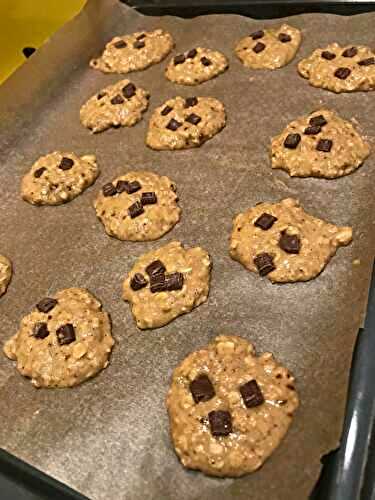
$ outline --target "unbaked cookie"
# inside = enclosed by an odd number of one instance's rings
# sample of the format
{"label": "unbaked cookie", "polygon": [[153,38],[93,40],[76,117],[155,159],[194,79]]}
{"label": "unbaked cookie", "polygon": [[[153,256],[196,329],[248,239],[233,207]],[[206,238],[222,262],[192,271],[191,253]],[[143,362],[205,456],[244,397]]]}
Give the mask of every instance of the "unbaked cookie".
{"label": "unbaked cookie", "polygon": [[90,66],[103,72],[108,73],[128,73],[133,71],[142,70],[163,60],[173,48],[174,44],[172,36],[168,32],[158,29],[151,32],[138,32],[128,35],[114,37],[106,46],[104,51],[101,57],[90,60]]}
{"label": "unbaked cookie", "polygon": [[5,344],[4,349],[6,356],[13,360],[17,361],[17,369],[23,375],[31,379],[32,384],[37,387],[71,387],[79,384],[95,375],[109,364],[109,356],[114,343],[111,333],[111,325],[109,315],[102,311],[101,303],[87,290],[79,288],[72,288],[59,291],[53,297],[45,297],[38,303],[33,311],[22,319],[19,331]]}
{"label": "unbaked cookie", "polygon": [[178,55],[173,58],[168,65],[165,72],[167,78],[173,82],[185,85],[196,85],[209,80],[224,72],[228,67],[228,60],[222,53],[205,48],[198,47]]}
{"label": "unbaked cookie", "polygon": [[298,70],[301,76],[309,80],[310,85],[326,89],[338,93],[342,92],[363,91],[375,90],[375,52],[366,46],[341,46],[335,42],[326,47],[317,49],[307,58],[300,61],[298,65]]}
{"label": "unbaked cookie", "polygon": [[181,211],[177,204],[178,199],[174,183],[167,177],[144,171],[131,171],[124,175],[117,177],[113,182],[105,184],[95,202],[95,207],[97,215],[103,224],[107,233],[121,240],[138,241],[148,241],[158,239],[172,229],[179,220]]}
{"label": "unbaked cookie", "polygon": [[260,276],[265,276],[273,282],[283,283],[287,282],[306,281],[315,277],[322,271],[336,251],[338,247],[348,245],[352,240],[352,229],[348,227],[339,227],[312,216],[305,212],[296,200],[289,198],[275,204],[267,203],[261,203],[243,213],[236,216],[234,220],[230,244],[230,256],[251,271],[258,272]]}
{"label": "unbaked cookie", "polygon": [[81,123],[87,128],[91,130],[95,133],[103,131],[111,127],[117,128],[121,126],[131,127],[141,120],[142,114],[147,110],[150,94],[142,88],[136,86],[127,79],[120,81],[113,85],[109,85],[93,96],[81,107],[80,114]]}
{"label": "unbaked cookie", "polygon": [[131,304],[132,313],[136,321],[138,327],[142,329],[157,328],[167,324],[177,317],[192,310],[206,301],[208,297],[211,267],[211,260],[209,254],[203,249],[199,247],[185,249],[180,242],[174,241],[158,249],[150,251],[139,258],[123,284],[123,299]]}
{"label": "unbaked cookie", "polygon": [[275,69],[280,68],[286,65],[295,57],[301,42],[301,32],[297,29],[286,24],[282,24],[280,28],[259,30],[252,33],[239,41],[235,49],[235,53],[244,65],[253,69]]}
{"label": "unbaked cookie", "polygon": [[21,194],[23,199],[28,202],[35,205],[57,205],[65,203],[75,198],[87,188],[94,183],[100,172],[97,166],[95,156],[91,155],[87,155],[79,157],[73,153],[68,153],[54,152],[38,159],[33,165],[28,173],[23,177],[21,185]]}
{"label": "unbaked cookie", "polygon": [[11,279],[12,273],[12,265],[10,261],[6,256],[0,255],[0,296],[2,296],[6,291]]}
{"label": "unbaked cookie", "polygon": [[177,97],[167,101],[155,110],[150,120],[149,127],[146,139],[146,144],[153,149],[158,150],[173,150],[197,147],[215,135],[225,126],[226,120],[225,110],[223,104],[215,98],[205,97],[191,97],[187,98]]}
{"label": "unbaked cookie", "polygon": [[166,402],[169,414],[171,436],[176,452],[184,466],[193,469],[197,469],[207,474],[217,476],[240,476],[257,470],[279,445],[291,424],[293,415],[299,404],[293,377],[286,368],[278,364],[270,352],[257,356],[253,345],[246,340],[236,336],[219,336],[206,347],[189,355],[174,371]]}
{"label": "unbaked cookie", "polygon": [[272,139],[271,154],[272,168],[286,170],[291,176],[304,177],[313,177],[336,178],[350,173],[357,169],[369,155],[370,149],[368,145],[356,131],[351,123],[341,118],[333,111],[326,109],[320,109],[307,116],[301,117],[290,123],[281,134]]}

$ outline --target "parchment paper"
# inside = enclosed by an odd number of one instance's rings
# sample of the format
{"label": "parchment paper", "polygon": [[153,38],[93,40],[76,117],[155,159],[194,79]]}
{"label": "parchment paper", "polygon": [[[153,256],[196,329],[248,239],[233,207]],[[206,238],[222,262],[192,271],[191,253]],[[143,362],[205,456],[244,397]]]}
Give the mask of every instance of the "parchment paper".
{"label": "parchment paper", "polygon": [[[15,274],[7,294],[0,301],[0,344],[17,331],[20,320],[39,299],[64,287],[85,286],[100,298],[111,315],[116,343],[110,366],[95,379],[73,390],[37,390],[13,368],[12,363],[0,355],[0,446],[96,500],[121,499],[205,499],[306,499],[320,472],[320,457],[337,446],[341,433],[352,350],[366,302],[370,268],[374,255],[374,153],[359,171],[339,180],[293,179],[281,171],[271,171],[268,151],[271,138],[293,119],[323,105],[335,108],[346,118],[356,118],[372,143],[375,128],[374,93],[337,95],[313,88],[297,74],[296,63],[316,47],[335,40],[343,44],[372,43],[375,13],[348,18],[325,15],[302,15],[286,20],[303,31],[304,41],[295,61],[283,69],[271,72],[246,70],[231,51],[238,38],[258,28],[279,21],[256,21],[231,14],[184,20],[170,17],[146,18],[113,0],[90,0],[85,10],[42,47],[0,90],[1,121],[0,216],[0,252],[13,259]],[[271,351],[296,374],[301,405],[285,441],[260,471],[241,479],[216,480],[182,468],[170,444],[164,400],[174,365],[221,332],[239,334],[254,342],[259,351]],[[122,78],[117,75],[105,75],[88,68],[88,62],[113,35],[161,27],[173,33],[179,53],[199,44],[223,51],[230,58],[230,69],[225,74],[196,88],[177,86],[163,78],[166,61],[143,72],[131,74],[131,79],[151,92],[150,109],[142,122],[130,129],[117,129],[93,136],[79,124],[79,107],[100,88]],[[248,272],[228,256],[228,241],[233,216],[261,200],[278,200],[288,196],[299,197],[306,210],[329,221],[354,227],[354,244],[340,250],[324,272],[312,282],[277,286]],[[211,253],[214,264],[210,296],[207,303],[163,328],[152,331],[137,331],[127,304],[121,300],[122,282],[138,256],[175,238],[188,245],[201,245]],[[145,243],[125,243],[107,237],[91,206],[100,187],[128,168],[149,168],[176,181],[184,215],[179,225],[160,241]],[[212,95],[224,101],[228,116],[227,128],[199,149],[176,152],[156,152],[145,148],[144,139],[150,112],[164,100],[175,95]],[[33,207],[20,199],[19,180],[39,156],[55,149],[96,154],[102,173],[95,185],[71,203],[58,207]],[[353,267],[352,259],[360,259],[360,266]]]}

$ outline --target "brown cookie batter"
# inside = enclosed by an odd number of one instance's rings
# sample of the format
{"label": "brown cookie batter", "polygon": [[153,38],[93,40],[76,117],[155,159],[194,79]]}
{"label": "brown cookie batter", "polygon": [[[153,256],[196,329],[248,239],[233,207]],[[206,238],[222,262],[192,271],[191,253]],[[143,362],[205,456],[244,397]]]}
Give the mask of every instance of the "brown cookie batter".
{"label": "brown cookie batter", "polygon": [[132,312],[138,327],[142,329],[157,328],[167,324],[177,317],[188,312],[205,302],[208,298],[211,267],[211,260],[209,254],[203,249],[199,247],[185,249],[180,242],[174,241],[158,249],[150,251],[139,258],[123,284],[123,299],[130,303]]}
{"label": "brown cookie batter", "polygon": [[213,340],[207,347],[192,353],[174,370],[166,402],[169,414],[171,435],[176,452],[184,466],[193,469],[197,469],[207,474],[217,476],[240,476],[257,470],[279,445],[291,424],[293,415],[299,404],[293,377],[286,368],[278,364],[270,352],[257,356],[253,345],[243,338],[222,335]]}
{"label": "brown cookie batter", "polygon": [[284,283],[288,282],[307,281],[317,276],[325,267],[339,246],[348,245],[352,240],[352,229],[348,227],[339,227],[312,216],[305,212],[296,200],[288,198],[278,203],[261,203],[243,213],[236,216],[233,223],[233,229],[230,242],[230,254],[233,259],[238,261],[252,272],[258,272],[260,276],[265,276],[273,282]]}
{"label": "brown cookie batter", "polygon": [[148,241],[158,239],[172,229],[179,220],[181,211],[177,204],[178,199],[174,183],[167,177],[144,171],[131,171],[126,174],[118,177],[112,182],[104,185],[95,202],[95,207],[97,215],[103,224],[107,233],[121,240],[138,241]]}
{"label": "brown cookie batter", "polygon": [[10,261],[6,256],[0,255],[0,297],[5,293],[10,282],[12,274],[12,265]]}
{"label": "brown cookie batter", "polygon": [[58,292],[52,297],[46,297],[38,303],[33,311],[22,319],[19,331],[4,345],[4,353],[11,359],[16,361],[18,371],[23,375],[31,379],[32,384],[36,387],[71,387],[79,384],[95,375],[109,364],[109,356],[114,343],[111,333],[111,325],[109,315],[102,311],[101,303],[87,290],[79,288],[70,288]]}

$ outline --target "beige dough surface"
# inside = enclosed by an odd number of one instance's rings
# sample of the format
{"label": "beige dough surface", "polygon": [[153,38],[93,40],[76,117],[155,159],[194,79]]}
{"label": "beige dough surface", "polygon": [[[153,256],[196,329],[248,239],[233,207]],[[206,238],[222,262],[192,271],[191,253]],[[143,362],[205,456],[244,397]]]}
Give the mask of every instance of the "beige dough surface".
{"label": "beige dough surface", "polygon": [[[148,241],[158,239],[172,229],[179,220],[181,211],[177,204],[178,199],[175,185],[168,177],[145,171],[131,171],[117,178],[111,183],[115,187],[119,181],[133,182],[138,181],[141,187],[138,191],[129,194],[125,191],[109,196],[105,196],[102,189],[95,202],[96,214],[103,224],[107,233],[121,240],[138,241]],[[156,193],[157,203],[143,205],[144,212],[138,216],[131,218],[128,211],[129,207],[142,199],[142,193]]]}
{"label": "beige dough surface", "polygon": [[[181,97],[177,97],[166,101],[162,106],[155,109],[150,120],[146,140],[146,144],[151,148],[157,150],[174,150],[198,147],[216,134],[225,126],[226,120],[226,116],[224,106],[221,102],[214,98],[208,97],[197,97],[197,104],[187,107],[187,100]],[[171,120],[176,121],[179,127],[175,130],[171,130],[166,127],[170,126]],[[197,125],[186,120],[192,116],[198,121]],[[171,108],[167,114],[163,114],[165,110]]]}
{"label": "beige dough surface", "polygon": [[[340,177],[349,174],[358,168],[370,154],[370,149],[368,145],[361,137],[350,122],[343,119],[332,110],[320,109],[306,116],[298,118],[290,123],[281,134],[272,139],[271,148],[271,156],[272,168],[286,170],[291,176],[304,177],[323,177],[329,179]],[[323,115],[327,123],[316,129],[317,133],[311,134],[303,133],[311,127],[310,120]],[[301,139],[296,149],[291,149],[284,146],[284,142],[289,134],[299,134]],[[328,152],[323,152],[316,149],[320,140],[328,140],[332,141],[332,149]]]}
{"label": "beige dough surface", "polygon": [[[29,172],[23,177],[21,185],[21,194],[23,199],[28,202],[35,205],[59,205],[67,202],[75,198],[87,188],[94,183],[100,172],[94,155],[86,155],[79,157],[73,153],[64,153],[56,151],[40,158],[33,164]],[[74,162],[71,167],[62,169],[60,167],[63,157]]]}
{"label": "beige dough surface", "polygon": [[[308,57],[300,61],[298,65],[298,70],[301,76],[308,79],[311,86],[323,88],[338,93],[342,92],[363,91],[375,90],[375,52],[368,47],[359,45],[355,46],[350,45],[346,46],[341,46],[337,43],[333,43],[324,48],[318,48]],[[344,68],[348,75],[341,78],[335,76],[335,72],[341,68]],[[346,50],[350,57],[343,56]],[[327,52],[329,59],[322,57]]]}
{"label": "beige dough surface", "polygon": [[[71,387],[79,384],[95,375],[108,365],[110,353],[114,343],[111,333],[111,325],[109,315],[102,310],[101,303],[87,290],[79,288],[72,288],[59,291],[52,297],[58,302],[49,312],[40,312],[37,307],[22,319],[19,331],[4,345],[4,351],[7,357],[16,361],[18,371],[23,375],[31,379],[32,384],[36,387]],[[75,340],[67,344],[60,344],[56,332],[60,327],[67,324],[72,324],[75,334]],[[41,324],[46,324],[49,334],[44,338],[37,338],[35,335]]]}
{"label": "beige dough surface", "polygon": [[[81,107],[80,114],[81,123],[87,128],[91,130],[95,133],[103,131],[111,127],[116,128],[122,126],[131,127],[141,120],[143,113],[147,110],[150,94],[142,88],[137,87],[128,80],[124,79],[112,85],[105,87],[98,93],[93,96]],[[135,88],[133,96],[131,91],[128,95],[126,89],[131,89],[133,85]]]}
{"label": "beige dough surface", "polygon": [[[301,41],[301,32],[297,29],[286,24],[283,24],[277,28],[260,30],[251,34],[240,40],[235,48],[235,52],[237,56],[245,66],[254,69],[275,69],[280,68],[288,64],[295,56],[299,48]],[[279,38],[280,34],[290,36],[290,41],[282,42]],[[265,47],[258,52],[257,47],[261,48],[262,43]],[[261,32],[263,32],[263,36],[260,36]],[[253,49],[257,46],[254,52]]]}
{"label": "beige dough surface", "polygon": [[[196,48],[179,55],[172,58],[167,67],[165,73],[167,79],[178,84],[189,85],[197,85],[213,78],[224,72],[228,67],[228,60],[221,52],[201,47]],[[179,59],[185,58],[184,62],[178,63]]]}
{"label": "beige dough surface", "polygon": [[172,36],[168,32],[158,29],[150,32],[138,32],[127,35],[114,37],[106,46],[101,56],[90,61],[90,66],[105,73],[128,73],[133,71],[142,70],[163,60],[173,48],[174,44]]}
{"label": "beige dough surface", "polygon": [[12,265],[9,259],[6,257],[0,254],[0,297],[5,293],[10,282],[12,274]]}
{"label": "beige dough surface", "polygon": [[[185,249],[180,242],[174,241],[164,246],[145,254],[138,259],[123,284],[123,299],[130,303],[132,312],[138,327],[142,329],[157,328],[167,324],[180,315],[187,313],[207,300],[210,282],[211,262],[209,254],[203,249],[199,247]],[[148,265],[157,260],[161,261],[164,265],[168,274],[178,272],[183,274],[183,286],[180,290],[156,292],[152,293],[150,289],[149,277],[145,270]],[[130,285],[131,280],[136,273],[142,274],[147,281],[147,286],[135,292]]]}
{"label": "beige dough surface", "polygon": [[[291,424],[293,415],[299,404],[293,377],[286,368],[278,364],[270,352],[257,356],[253,345],[243,338],[223,335],[217,337],[207,346],[187,356],[174,371],[166,402],[169,415],[171,435],[176,452],[184,466],[193,469],[197,469],[209,475],[220,476],[240,476],[257,470],[279,445]],[[215,436],[211,433],[208,418],[210,411],[229,411],[232,421],[232,431],[227,435]],[[202,374],[208,376],[214,388],[214,395],[208,400],[195,403],[190,388],[191,382]],[[239,390],[240,386],[252,380],[256,381],[263,395],[264,402],[255,407],[247,407]]]}
{"label": "beige dough surface", "polygon": [[[284,283],[288,282],[307,281],[317,276],[322,271],[336,251],[338,247],[348,245],[352,240],[352,229],[348,227],[339,227],[307,214],[295,199],[287,198],[278,203],[261,203],[235,217],[230,242],[230,254],[233,259],[239,261],[244,267],[253,272],[258,272],[254,259],[261,254],[265,253],[272,256],[275,269],[267,274],[267,278],[274,282]],[[285,251],[279,246],[280,239],[283,233],[290,236],[296,235],[300,241],[300,248],[299,253],[292,254]],[[270,228],[266,230],[255,226],[255,222],[263,214],[269,214],[277,219]]]}

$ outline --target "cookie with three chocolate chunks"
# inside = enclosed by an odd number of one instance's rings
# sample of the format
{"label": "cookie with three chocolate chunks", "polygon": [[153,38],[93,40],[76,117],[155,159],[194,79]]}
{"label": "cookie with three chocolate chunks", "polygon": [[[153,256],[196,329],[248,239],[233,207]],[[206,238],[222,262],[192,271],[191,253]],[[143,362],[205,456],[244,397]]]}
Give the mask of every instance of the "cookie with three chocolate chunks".
{"label": "cookie with three chocolate chunks", "polygon": [[118,177],[111,182],[106,184],[99,193],[94,204],[97,216],[103,224],[107,234],[121,240],[134,241],[148,241],[158,239],[172,229],[179,220],[181,211],[177,204],[178,200],[174,183],[167,176],[160,176],[153,172],[141,171],[130,171],[126,174]]}
{"label": "cookie with three chocolate chunks", "polygon": [[271,70],[283,67],[287,64],[295,57],[301,42],[301,32],[297,29],[286,24],[284,24],[279,27],[259,30],[254,32],[240,40],[235,48],[235,52],[237,56],[245,66],[254,69],[269,69]]}
{"label": "cookie with three chocolate chunks", "polygon": [[300,61],[298,65],[298,70],[301,76],[307,79],[312,86],[319,87],[338,93],[342,92],[365,91],[375,90],[375,54],[373,50],[368,47],[362,45],[352,46],[354,45],[342,46],[336,43],[333,43],[324,48],[318,48],[308,57]]}
{"label": "cookie with three chocolate chunks", "polygon": [[167,79],[175,83],[183,85],[197,85],[201,83],[212,79],[224,72],[228,67],[228,61],[224,54],[218,51],[200,47],[197,47],[174,57],[169,63],[165,71],[165,75]]}
{"label": "cookie with three chocolate chunks", "polygon": [[[181,315],[187,313],[207,300],[209,288],[211,265],[211,259],[205,250],[199,247],[191,248],[184,248],[180,242],[174,241],[166,245],[151,251],[139,257],[123,284],[123,298],[130,304],[132,313],[139,329],[158,328],[170,322]],[[135,291],[131,284],[133,277],[138,273],[148,277],[150,285]]]}
{"label": "cookie with three chocolate chunks", "polygon": [[[369,146],[356,130],[351,122],[342,118],[332,110],[322,109],[292,121],[280,134],[272,139],[271,146],[271,160],[272,168],[285,170],[289,175],[299,177],[321,177],[329,179],[336,178],[349,174],[361,166],[370,153]],[[295,146],[296,142],[295,137],[299,138],[297,147]]]}
{"label": "cookie with three chocolate chunks", "polygon": [[8,258],[3,255],[0,254],[0,297],[5,294],[6,291],[11,280],[12,274],[12,266],[11,262]]}
{"label": "cookie with three chocolate chunks", "polygon": [[149,32],[138,32],[127,35],[114,37],[111,41],[107,43],[101,56],[90,61],[90,66],[105,73],[128,73],[134,71],[142,70],[163,60],[170,52],[174,45],[173,37],[167,32],[159,29]]}
{"label": "cookie with three chocolate chunks", "polygon": [[31,379],[31,383],[36,387],[71,387],[77,385],[94,376],[108,365],[110,353],[114,344],[111,334],[111,325],[109,315],[103,311],[101,303],[87,289],[77,288],[70,288],[59,291],[53,296],[42,299],[31,312],[22,319],[18,332],[5,343],[4,350],[5,355],[12,360],[16,361],[16,368],[23,375]]}
{"label": "cookie with three chocolate chunks", "polygon": [[236,477],[255,471],[261,466],[280,444],[287,432],[299,403],[292,374],[284,367],[277,362],[271,353],[256,354],[254,346],[244,338],[228,335],[217,337],[206,346],[190,354],[174,369],[166,401],[169,418],[171,438],[177,455],[185,467],[199,470],[208,475]]}
{"label": "cookie with three chocolate chunks", "polygon": [[[267,278],[274,283],[286,283],[310,280],[318,276],[335,254],[338,247],[348,245],[352,239],[352,229],[348,227],[338,227],[315,217],[304,211],[297,200],[288,198],[276,203],[260,203],[235,217],[230,242],[230,254],[233,259],[239,262],[247,269]],[[254,224],[264,213],[272,215],[278,219],[268,230],[261,230]]]}
{"label": "cookie with three chocolate chunks", "polygon": [[[127,79],[123,79],[114,84],[109,85],[88,99],[82,106],[80,110],[80,120],[83,126],[95,133],[104,131],[110,128],[129,127],[133,126],[141,120],[144,112],[147,110],[150,96],[149,92],[140,87],[138,87]],[[98,96],[101,96],[99,100]]]}

